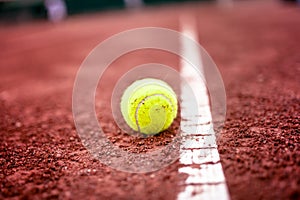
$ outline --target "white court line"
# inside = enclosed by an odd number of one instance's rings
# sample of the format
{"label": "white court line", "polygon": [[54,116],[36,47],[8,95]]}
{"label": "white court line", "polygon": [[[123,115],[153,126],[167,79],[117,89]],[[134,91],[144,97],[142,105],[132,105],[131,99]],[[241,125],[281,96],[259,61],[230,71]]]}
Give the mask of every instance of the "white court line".
{"label": "white court line", "polygon": [[[181,88],[181,98],[182,102],[181,115],[181,128],[182,134],[185,138],[183,143],[180,148],[180,158],[179,162],[183,165],[179,169],[179,173],[183,173],[189,175],[183,184],[184,190],[176,196],[178,200],[196,200],[200,199],[209,200],[226,200],[230,199],[221,164],[216,142],[215,134],[212,128],[212,120],[208,95],[204,80],[199,76],[197,70],[184,60],[181,58],[181,75],[185,80],[187,84],[182,83]],[[187,42],[183,39],[181,42],[182,55],[198,65],[202,74],[203,69],[200,50],[200,49],[189,46]],[[195,18],[181,18],[181,32],[197,42],[197,35]],[[193,92],[196,98],[196,104],[187,92],[188,85]],[[191,106],[197,107],[198,112],[191,116],[190,110]]]}

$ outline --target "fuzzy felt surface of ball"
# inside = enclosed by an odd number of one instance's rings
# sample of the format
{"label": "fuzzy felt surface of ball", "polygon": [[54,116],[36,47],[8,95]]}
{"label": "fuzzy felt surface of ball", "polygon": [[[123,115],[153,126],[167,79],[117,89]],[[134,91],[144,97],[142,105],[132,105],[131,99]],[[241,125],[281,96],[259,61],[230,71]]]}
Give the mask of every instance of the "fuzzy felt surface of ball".
{"label": "fuzzy felt surface of ball", "polygon": [[176,94],[173,90],[170,85],[163,81],[158,79],[150,78],[145,78],[134,82],[125,90],[121,98],[120,106],[122,115],[128,126],[134,130],[144,134],[156,134],[169,128],[172,123],[177,115],[178,107],[177,103],[178,103]]}

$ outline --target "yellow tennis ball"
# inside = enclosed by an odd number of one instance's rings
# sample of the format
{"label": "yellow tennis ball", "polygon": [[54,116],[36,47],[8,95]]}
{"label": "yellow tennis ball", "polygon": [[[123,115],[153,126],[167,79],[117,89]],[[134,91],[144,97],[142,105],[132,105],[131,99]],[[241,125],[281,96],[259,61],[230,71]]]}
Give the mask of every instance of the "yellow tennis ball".
{"label": "yellow tennis ball", "polygon": [[144,134],[155,134],[167,129],[172,123],[175,118],[176,118],[178,109],[176,93],[173,90],[167,83],[158,79],[148,78],[144,78],[146,79],[138,80],[131,84],[124,92],[121,98],[121,112],[126,123],[134,130]]}

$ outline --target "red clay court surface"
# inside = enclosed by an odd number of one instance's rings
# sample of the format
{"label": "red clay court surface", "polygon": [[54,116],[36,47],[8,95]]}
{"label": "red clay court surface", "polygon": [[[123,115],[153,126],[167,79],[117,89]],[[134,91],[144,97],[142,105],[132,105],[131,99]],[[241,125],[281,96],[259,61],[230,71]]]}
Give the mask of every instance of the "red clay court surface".
{"label": "red clay court surface", "polygon": [[[183,190],[182,184],[186,177],[178,173],[179,161],[154,173],[134,174],[117,171],[102,164],[88,153],[77,135],[72,115],[72,91],[76,73],[84,59],[95,46],[105,39],[121,31],[132,28],[150,26],[161,27],[179,30],[179,15],[186,13],[195,16],[197,20],[199,41],[215,61],[223,77],[227,95],[227,115],[224,128],[218,140],[218,147],[231,199],[300,199],[300,193],[300,51],[300,11],[298,6],[275,3],[249,3],[243,2],[226,9],[212,5],[198,4],[182,4],[130,12],[126,11],[110,12],[72,17],[61,23],[55,25],[41,21],[17,25],[1,25],[0,32],[0,76],[0,199],[176,199],[179,192]],[[143,152],[163,146],[172,138],[173,128],[151,139],[132,140],[122,135],[111,120],[107,105],[113,85],[111,82],[103,80],[104,86],[98,90],[97,96],[104,98],[96,106],[105,131],[114,143],[129,151],[136,152]],[[125,55],[112,64],[105,76],[107,80],[115,81],[132,66],[155,61],[178,69],[179,59],[174,55],[164,52],[145,50]]]}

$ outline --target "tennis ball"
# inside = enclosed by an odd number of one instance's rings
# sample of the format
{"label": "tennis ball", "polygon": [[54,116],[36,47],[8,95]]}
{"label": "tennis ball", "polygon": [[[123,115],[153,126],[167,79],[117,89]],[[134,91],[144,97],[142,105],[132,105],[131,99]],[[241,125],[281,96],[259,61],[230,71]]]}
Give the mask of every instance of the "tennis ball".
{"label": "tennis ball", "polygon": [[177,114],[178,107],[176,94],[168,84],[158,79],[148,78],[138,80],[131,84],[124,92],[121,98],[121,112],[124,119],[129,126],[134,130],[144,134],[155,134],[167,129],[172,123]]}

